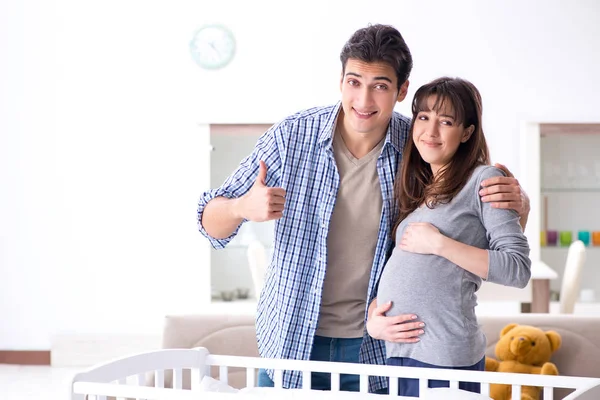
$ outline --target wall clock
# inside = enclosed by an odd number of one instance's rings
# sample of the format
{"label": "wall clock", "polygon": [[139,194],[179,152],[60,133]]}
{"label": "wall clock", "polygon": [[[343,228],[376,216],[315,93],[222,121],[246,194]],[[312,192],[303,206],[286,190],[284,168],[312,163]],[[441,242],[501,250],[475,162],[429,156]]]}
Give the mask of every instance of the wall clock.
{"label": "wall clock", "polygon": [[193,59],[201,68],[214,70],[222,68],[229,64],[234,57],[236,44],[234,34],[223,25],[208,25],[202,27],[196,31],[190,43],[190,51]]}

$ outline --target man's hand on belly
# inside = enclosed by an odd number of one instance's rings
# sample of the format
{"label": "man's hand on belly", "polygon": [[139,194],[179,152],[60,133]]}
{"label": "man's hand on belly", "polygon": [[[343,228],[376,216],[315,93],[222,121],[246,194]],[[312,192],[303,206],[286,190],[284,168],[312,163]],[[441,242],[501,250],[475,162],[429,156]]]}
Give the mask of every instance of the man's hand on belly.
{"label": "man's hand on belly", "polygon": [[370,336],[376,339],[399,343],[414,343],[420,341],[419,336],[424,333],[424,323],[420,321],[415,321],[417,316],[413,314],[404,314],[396,316],[386,316],[385,314],[391,307],[393,303],[389,302],[378,307],[375,298],[371,304],[366,327]]}

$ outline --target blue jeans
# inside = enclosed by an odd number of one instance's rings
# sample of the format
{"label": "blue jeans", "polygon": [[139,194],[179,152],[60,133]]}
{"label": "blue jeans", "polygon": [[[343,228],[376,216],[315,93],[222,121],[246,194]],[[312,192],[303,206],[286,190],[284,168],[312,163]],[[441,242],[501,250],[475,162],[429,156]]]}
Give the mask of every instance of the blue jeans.
{"label": "blue jeans", "polygon": [[[310,360],[317,361],[324,361],[343,362],[358,363],[360,349],[362,342],[362,338],[353,338],[349,339],[315,336],[313,346],[311,352]],[[311,373],[311,388],[317,390],[331,390],[330,374],[326,373]],[[340,390],[345,391],[359,391],[359,375],[354,375],[340,374]],[[264,370],[260,368],[258,376],[258,386],[263,387],[272,387],[275,385]]]}
{"label": "blue jeans", "polygon": [[[445,367],[424,363],[413,359],[401,357],[392,357],[387,359],[387,365],[416,367],[470,370],[484,371],[485,367],[485,357],[477,363],[471,366],[463,367]],[[415,397],[419,397],[419,380],[417,379],[399,378],[399,396]],[[480,383],[468,382],[459,382],[459,389],[477,393],[480,393]],[[429,380],[428,388],[449,387],[449,382],[440,380]]]}

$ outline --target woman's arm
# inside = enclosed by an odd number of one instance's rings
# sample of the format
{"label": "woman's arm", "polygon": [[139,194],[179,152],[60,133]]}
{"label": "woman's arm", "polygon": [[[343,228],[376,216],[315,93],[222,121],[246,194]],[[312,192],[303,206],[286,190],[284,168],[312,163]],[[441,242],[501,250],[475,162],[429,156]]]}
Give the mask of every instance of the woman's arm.
{"label": "woman's arm", "polygon": [[437,228],[429,223],[410,223],[405,230],[399,246],[403,250],[415,253],[436,255],[445,258],[453,263],[483,279],[487,279],[488,273],[489,258],[487,250],[468,245],[455,240],[441,234]]}
{"label": "woman's arm", "polygon": [[440,234],[440,243],[439,248],[434,254],[445,258],[453,263],[487,281],[488,273],[489,258],[487,250],[468,245],[465,244]]}
{"label": "woman's arm", "polygon": [[520,185],[518,181],[506,166],[497,163],[493,166],[503,171],[506,176],[497,176],[481,181],[482,188],[479,193],[483,202],[489,202],[495,208],[513,209],[518,212],[520,218],[519,222],[524,232],[530,211],[530,202],[527,194]]}
{"label": "woman's arm", "polygon": [[412,223],[408,225],[399,244],[402,250],[423,254],[434,254],[445,258],[464,269],[490,282],[521,288],[526,287],[531,275],[529,253],[529,246],[520,226],[518,213],[513,210],[493,207],[490,203],[481,202],[478,193],[482,180],[503,175],[498,168],[485,168],[477,179],[476,186],[477,192],[474,198],[479,218],[485,229],[490,249],[486,250],[458,242],[442,235],[436,227],[428,223]]}
{"label": "woman's arm", "polygon": [[[508,286],[522,288],[527,285],[531,276],[531,261],[529,257],[530,248],[527,239],[523,233],[520,223],[520,216],[514,210],[491,207],[490,203],[481,202],[478,192],[475,196],[479,200],[477,212],[486,232],[487,239],[489,244],[488,249],[488,272],[487,281]],[[502,171],[494,167],[490,167],[483,170],[480,177],[480,182],[487,179],[503,175]]]}

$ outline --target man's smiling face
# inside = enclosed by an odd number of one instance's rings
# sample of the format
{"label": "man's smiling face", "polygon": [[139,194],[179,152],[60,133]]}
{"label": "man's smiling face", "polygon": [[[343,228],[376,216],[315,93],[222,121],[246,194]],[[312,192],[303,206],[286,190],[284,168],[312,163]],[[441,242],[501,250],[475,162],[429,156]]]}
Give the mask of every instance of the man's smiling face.
{"label": "man's smiling face", "polygon": [[398,91],[398,81],[395,71],[389,64],[381,62],[369,63],[355,59],[348,59],[343,74],[340,86],[342,95],[342,105],[344,113],[344,127],[351,136],[357,134],[364,137],[383,134],[387,129],[396,102],[402,101],[406,95],[408,80]]}

